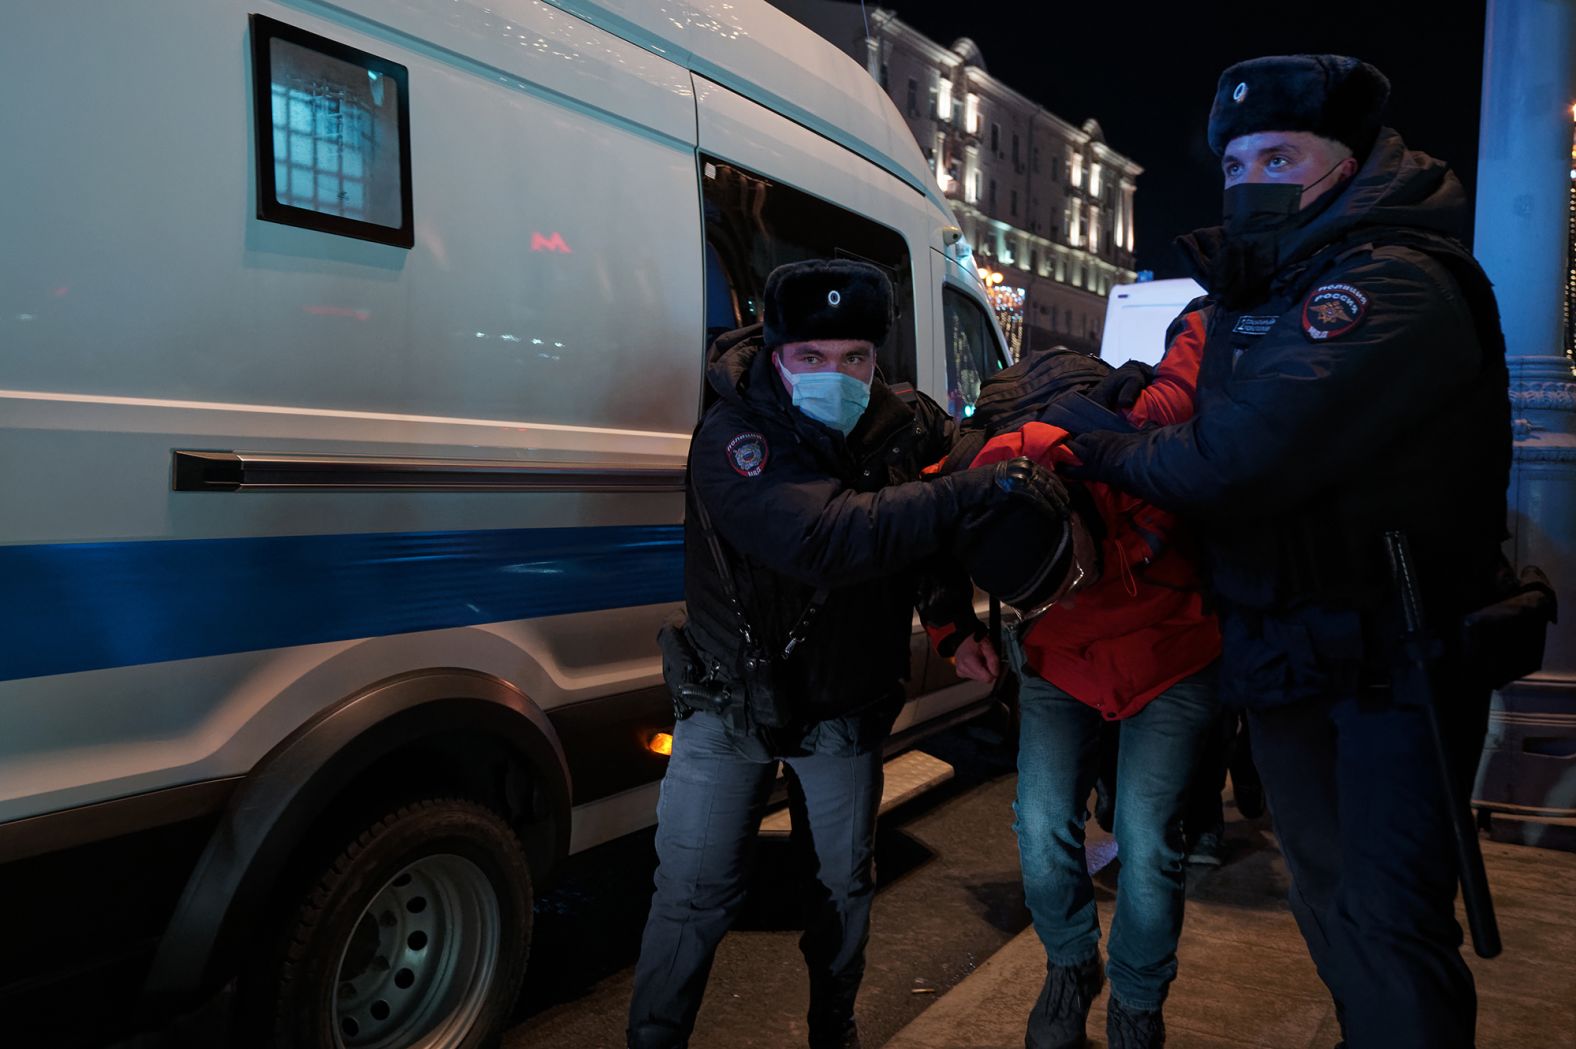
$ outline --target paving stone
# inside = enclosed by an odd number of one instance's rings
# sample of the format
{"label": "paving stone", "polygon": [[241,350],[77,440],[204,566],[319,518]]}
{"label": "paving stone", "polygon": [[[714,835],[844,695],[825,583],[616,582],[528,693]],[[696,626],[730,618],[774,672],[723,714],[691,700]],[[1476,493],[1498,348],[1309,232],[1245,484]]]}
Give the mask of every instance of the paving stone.
{"label": "paving stone", "polygon": [[[1288,882],[1284,864],[1263,821],[1228,823],[1228,863],[1218,870],[1190,871],[1178,974],[1166,1006],[1169,1049],[1332,1049],[1341,1037],[1332,1004],[1311,963],[1284,896]],[[1505,948],[1500,958],[1485,960],[1462,948],[1478,984],[1478,1049],[1576,1049],[1576,854],[1484,841],[1484,853]],[[887,1043],[887,1049],[1015,1049],[1022,1045],[1024,1020],[1043,980],[1044,954],[1031,929],[1020,935]],[[1119,878],[1119,861],[1098,874],[1096,895],[1103,928],[1108,928]],[[1105,992],[1095,1005],[1089,1023],[1091,1049],[1104,1049]]]}

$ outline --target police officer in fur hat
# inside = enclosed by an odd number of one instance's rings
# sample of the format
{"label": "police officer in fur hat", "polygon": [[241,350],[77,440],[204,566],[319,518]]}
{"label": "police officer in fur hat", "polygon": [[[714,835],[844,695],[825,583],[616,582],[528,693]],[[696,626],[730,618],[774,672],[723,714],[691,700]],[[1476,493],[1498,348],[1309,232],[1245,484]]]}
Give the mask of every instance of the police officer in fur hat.
{"label": "police officer in fur hat", "polygon": [[663,631],[664,669],[679,718],[658,808],[656,889],[635,974],[627,1041],[635,1049],[671,1049],[688,1044],[715,950],[744,899],[747,861],[779,764],[786,763],[796,848],[815,853],[803,863],[806,928],[800,943],[810,975],[809,1043],[813,1048],[858,1046],[853,1007],[863,970],[873,889],[874,826],[882,788],[882,746],[903,700],[915,606],[965,675],[994,680],[998,660],[973,612],[972,588],[949,554],[967,533],[1024,504],[1049,523],[1065,522],[1065,492],[1053,476],[1024,458],[924,481],[920,471],[950,451],[951,421],[928,397],[890,390],[876,374],[876,355],[893,322],[892,288],[884,272],[869,264],[837,260],[793,263],[774,270],[764,286],[764,324],[723,335],[712,348],[707,377],[713,399],[690,448],[685,560],[688,623]]}
{"label": "police officer in fur hat", "polygon": [[1475,999],[1453,910],[1457,879],[1450,819],[1432,752],[1425,708],[1390,683],[1400,657],[1398,599],[1385,558],[1385,533],[1400,531],[1410,539],[1426,619],[1442,642],[1433,686],[1460,797],[1467,796],[1485,731],[1488,689],[1455,642],[1463,614],[1491,600],[1504,530],[1511,440],[1503,340],[1490,284],[1460,240],[1471,204],[1445,162],[1409,149],[1380,119],[1389,84],[1377,69],[1350,56],[1302,55],[1253,59],[1230,68],[1220,78],[1207,133],[1225,179],[1224,223],[1180,239],[1207,294],[1208,328],[1193,421],[1141,434],[1088,433],[1074,440],[1084,476],[1109,482],[1201,522],[1224,635],[1222,698],[1247,707],[1256,753],[1292,879],[1291,905],[1353,1049],[1464,1049],[1474,1044]]}

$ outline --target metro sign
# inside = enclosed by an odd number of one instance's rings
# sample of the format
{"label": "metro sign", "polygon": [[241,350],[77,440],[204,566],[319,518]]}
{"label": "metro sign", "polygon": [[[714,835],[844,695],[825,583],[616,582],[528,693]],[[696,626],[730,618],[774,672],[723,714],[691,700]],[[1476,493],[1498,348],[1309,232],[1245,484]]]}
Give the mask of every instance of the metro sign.
{"label": "metro sign", "polygon": [[560,233],[555,231],[546,236],[539,232],[533,232],[531,240],[531,251],[536,252],[545,251],[572,254],[572,250]]}

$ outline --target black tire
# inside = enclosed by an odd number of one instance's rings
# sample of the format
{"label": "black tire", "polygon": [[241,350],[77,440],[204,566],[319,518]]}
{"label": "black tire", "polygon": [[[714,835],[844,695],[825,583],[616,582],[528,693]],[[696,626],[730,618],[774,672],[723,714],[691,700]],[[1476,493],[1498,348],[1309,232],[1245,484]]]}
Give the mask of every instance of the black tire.
{"label": "black tire", "polygon": [[530,945],[534,885],[526,855],[510,824],[490,808],[464,799],[427,799],[396,807],[346,837],[344,846],[301,897],[282,901],[281,939],[251,996],[269,1029],[265,1044],[283,1049],[477,1049],[498,1041],[523,981]]}

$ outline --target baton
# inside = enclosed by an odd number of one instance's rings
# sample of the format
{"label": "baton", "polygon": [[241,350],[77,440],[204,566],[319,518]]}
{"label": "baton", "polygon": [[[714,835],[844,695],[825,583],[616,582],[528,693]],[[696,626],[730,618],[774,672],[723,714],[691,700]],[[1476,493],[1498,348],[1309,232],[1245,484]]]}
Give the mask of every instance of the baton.
{"label": "baton", "polygon": [[1398,662],[1395,687],[1398,698],[1424,708],[1442,796],[1452,825],[1458,874],[1475,954],[1490,959],[1501,953],[1502,945],[1478,838],[1470,810],[1457,796],[1450,759],[1443,737],[1429,675],[1427,638],[1407,537],[1400,531],[1388,531],[1384,535],[1392,577],[1400,594],[1404,623],[1404,658]]}

